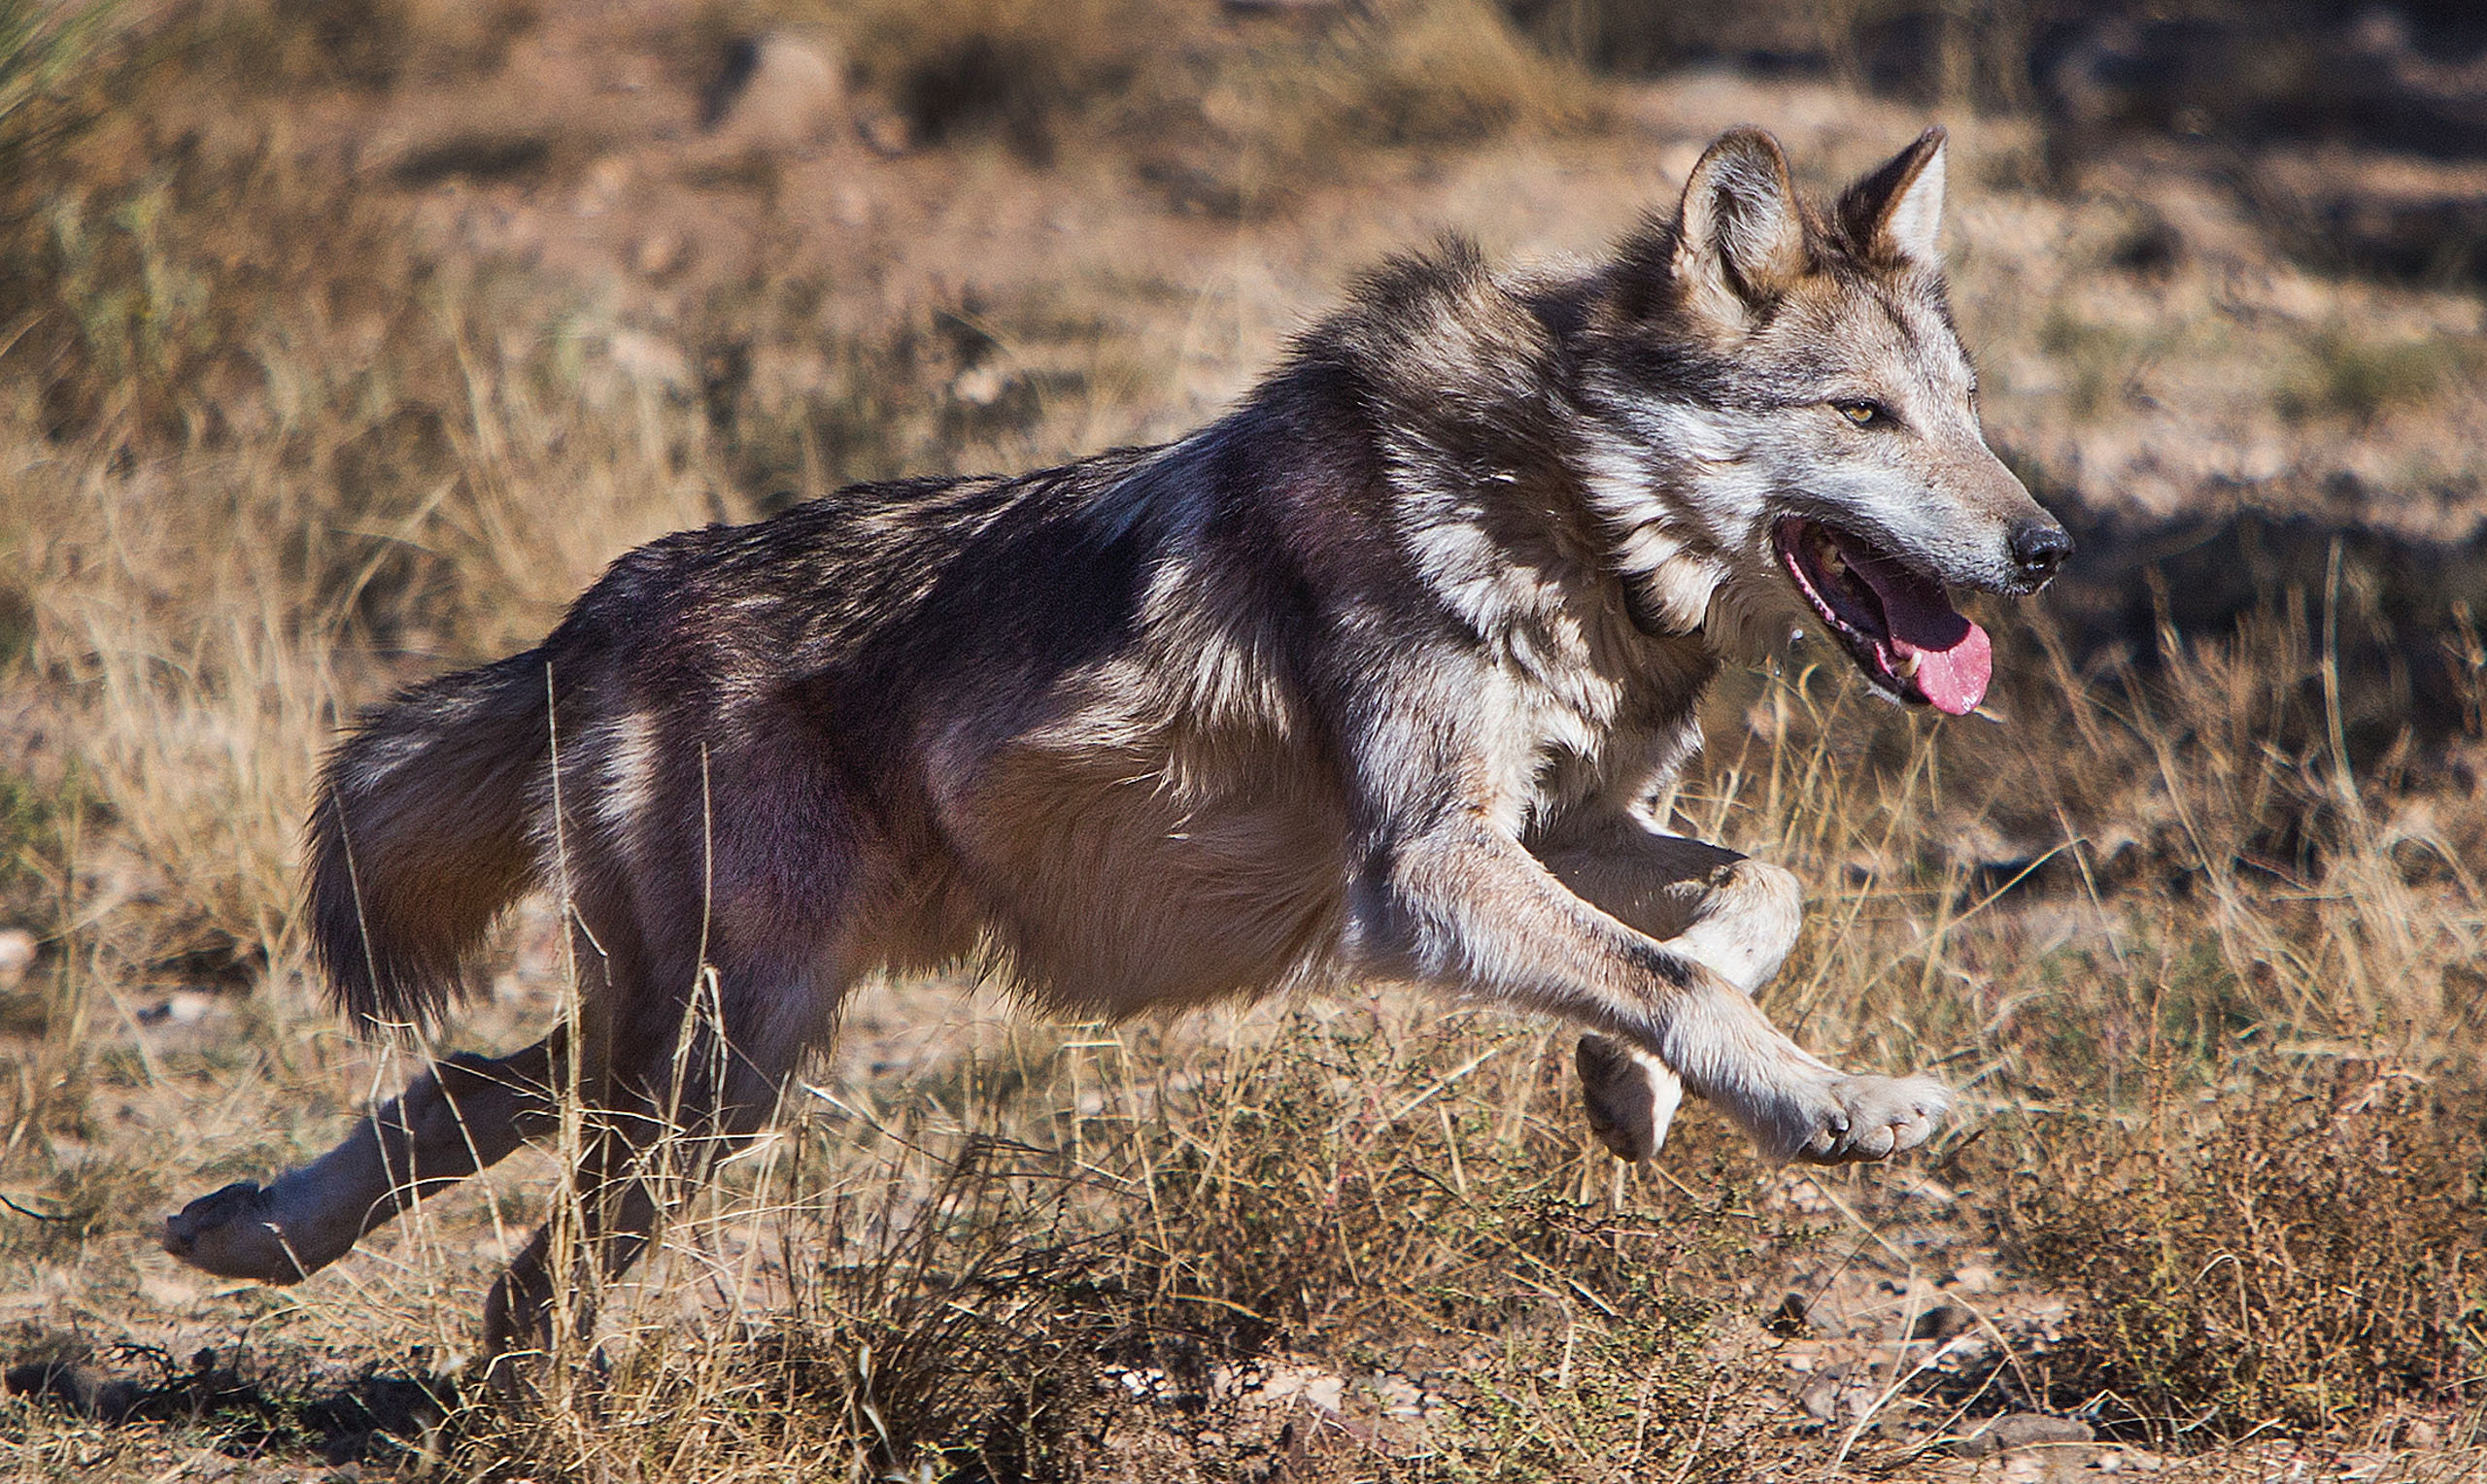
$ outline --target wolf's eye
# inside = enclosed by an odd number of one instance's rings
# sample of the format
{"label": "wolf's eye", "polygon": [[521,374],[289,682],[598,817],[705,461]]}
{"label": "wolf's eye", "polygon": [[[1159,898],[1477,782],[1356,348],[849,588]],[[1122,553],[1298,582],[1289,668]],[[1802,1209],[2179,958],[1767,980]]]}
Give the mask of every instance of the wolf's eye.
{"label": "wolf's eye", "polygon": [[1860,427],[1887,425],[1893,421],[1891,413],[1880,404],[1869,400],[1844,400],[1832,403],[1836,411],[1854,424]]}

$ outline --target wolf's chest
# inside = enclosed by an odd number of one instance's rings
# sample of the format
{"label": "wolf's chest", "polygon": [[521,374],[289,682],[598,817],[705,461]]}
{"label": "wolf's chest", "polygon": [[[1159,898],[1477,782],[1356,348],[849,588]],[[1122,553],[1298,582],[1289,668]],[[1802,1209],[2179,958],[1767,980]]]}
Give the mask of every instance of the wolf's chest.
{"label": "wolf's chest", "polygon": [[1702,676],[1638,665],[1598,665],[1582,657],[1572,664],[1501,665],[1490,683],[1481,688],[1489,724],[1489,770],[1495,781],[1496,814],[1514,831],[1524,833],[1592,799],[1645,790],[1653,771],[1679,767],[1695,734],[1695,709]]}

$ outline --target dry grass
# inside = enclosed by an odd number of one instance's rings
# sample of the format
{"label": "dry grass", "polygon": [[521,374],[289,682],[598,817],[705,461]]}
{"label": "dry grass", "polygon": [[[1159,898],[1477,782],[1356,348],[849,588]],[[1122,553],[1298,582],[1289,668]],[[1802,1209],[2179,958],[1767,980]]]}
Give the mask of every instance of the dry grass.
{"label": "dry grass", "polygon": [[[2283,1433],[2323,1447],[2473,1427],[2487,1342],[2479,1116],[2487,826],[2477,698],[2458,735],[2413,740],[2345,700],[2338,635],[2361,612],[2345,583],[2300,593],[2229,638],[2172,637],[2155,669],[2079,662],[2015,613],[1990,725],[1897,715],[1829,668],[1732,677],[1711,706],[1711,753],[1676,802],[1684,827],[1789,864],[1812,892],[1812,924],[1768,1002],[1809,1043],[1864,1067],[1936,1066],[1966,1095],[1963,1129],[1919,1164],[1792,1183],[1696,1113],[1656,1170],[1620,1173],[1584,1138],[1558,1035],[1387,996],[1120,1028],[1006,1029],[948,986],[875,986],[776,1135],[677,1205],[648,1280],[608,1296],[599,1346],[524,1406],[474,1385],[472,1309],[510,1234],[543,1218],[549,1160],[527,1155],[294,1292],[196,1285],[148,1247],[169,1202],[314,1152],[404,1061],[351,1046],[316,1007],[291,912],[294,835],[314,761],[341,716],[404,679],[528,642],[610,556],[654,534],[855,475],[1065,455],[1175,378],[1149,344],[1193,336],[1201,298],[908,302],[824,345],[811,391],[776,394],[767,368],[818,340],[834,260],[676,306],[690,382],[603,353],[635,325],[593,290],[438,250],[387,189],[345,189],[235,117],[204,119],[179,155],[144,120],[231,52],[0,26],[0,124],[38,160],[7,204],[0,509],[0,918],[43,938],[34,971],[0,995],[0,1289],[28,1394],[0,1404],[0,1451],[13,1477],[212,1475],[223,1463],[319,1476],[332,1459],[494,1479],[1611,1479],[1940,1474],[1950,1437],[2004,1407],[2082,1411],[2211,1478],[2265,1467],[2216,1441]],[[1223,151],[1413,172],[1452,141],[1595,121],[1612,100],[1469,7],[1377,7],[1327,22],[1278,21],[1210,58],[1145,50],[1131,9],[1092,0],[1069,7],[864,7],[835,17],[864,77],[966,156],[1127,150],[1184,93]],[[206,35],[266,46],[324,99],[404,87],[513,41],[418,6],[365,37],[275,0],[205,12]],[[1857,1407],[1821,1422],[1792,1371],[1783,1301],[1888,1285],[1899,1294]],[[2008,326],[2098,372],[2039,410],[2084,427],[2124,393],[2130,344],[2098,348],[2127,303],[2020,306]],[[526,1039],[566,993],[541,902],[496,945],[471,1040]],[[2382,352],[2353,376],[2330,344],[2309,423],[2413,418],[2458,380]],[[1925,1306],[2000,1251],[2007,1293],[2070,1304],[2043,1324],[1987,1303],[1988,1358],[1906,1341]],[[76,74],[129,107],[13,110],[7,79]],[[2241,354],[2204,316],[2154,355]],[[1987,320],[2003,290],[1971,262],[1962,298]],[[2479,648],[2449,634],[2475,691]],[[1003,394],[961,393],[989,365]]]}
{"label": "dry grass", "polygon": [[1130,153],[1188,209],[1225,216],[1258,215],[1293,199],[1305,175],[1355,175],[1376,147],[1453,148],[1509,131],[1564,132],[1602,123],[1601,96],[1584,72],[1528,45],[1491,0],[1392,0],[1346,8],[1275,8],[1265,16],[1222,19],[1206,7],[1184,12],[1140,0],[882,3],[827,7],[772,3],[718,13],[714,29],[763,21],[808,26],[844,41],[864,87],[889,99],[919,141],[955,144],[996,138],[1034,163],[1078,163]]}
{"label": "dry grass", "polygon": [[2385,1062],[2337,1064],[2332,1088],[2297,1090],[2205,1119],[2197,1096],[2176,1096],[2163,1083],[2132,1116],[2082,1121],[2078,1147],[2044,1175],[2027,1171],[2011,1184],[2006,1228],[2034,1276],[2068,1288],[2080,1301],[2081,1346],[2097,1370],[2080,1380],[2111,1400],[2104,1420],[2164,1436],[2273,1425],[2318,1433],[2355,1427],[2393,1402],[2474,1386],[2487,1335],[2487,1148],[2476,1092],[2432,1088],[2422,1076]]}

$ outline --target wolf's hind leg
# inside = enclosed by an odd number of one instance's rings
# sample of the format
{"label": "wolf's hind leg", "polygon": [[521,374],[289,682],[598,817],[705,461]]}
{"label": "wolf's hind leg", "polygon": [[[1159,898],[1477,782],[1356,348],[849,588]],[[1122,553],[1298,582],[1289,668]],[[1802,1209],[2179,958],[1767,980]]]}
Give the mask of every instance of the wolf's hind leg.
{"label": "wolf's hind leg", "polygon": [[[486,1356],[493,1361],[549,1354],[557,1320],[565,1320],[571,1334],[586,1334],[594,1326],[596,1286],[622,1275],[637,1260],[660,1214],[639,1164],[643,1151],[614,1124],[590,1134],[590,1143],[570,1176],[570,1208],[540,1227],[490,1291],[484,1313]],[[553,1274],[552,1252],[565,1223],[576,1259],[572,1280],[560,1291],[569,1300],[569,1313],[562,1314]]]}
{"label": "wolf's hind leg", "polygon": [[[1694,839],[1657,834],[1627,819],[1591,834],[1588,842],[1543,848],[1537,853],[1560,881],[1609,914],[1709,967],[1750,995],[1774,975],[1796,940],[1801,921],[1802,892],[1790,872]],[[1590,1032],[1579,1040],[1575,1060],[1591,1131],[1617,1158],[1637,1164],[1661,1150],[1683,1096],[1682,1081],[1657,1058],[1625,1042]]]}
{"label": "wolf's hind leg", "polygon": [[[585,1139],[562,1197],[569,1203],[536,1231],[491,1292],[485,1311],[486,1354],[495,1362],[546,1357],[561,1331],[581,1337],[593,1330],[599,1289],[631,1269],[655,1236],[669,1202],[708,1180],[720,1160],[767,1127],[778,1111],[784,1088],[812,1038],[765,1034],[725,1041],[711,1023],[691,1028],[690,1050],[676,1059],[665,1039],[649,1038],[639,1065],[602,1085],[596,1106],[583,1109]],[[809,976],[787,975],[785,1001],[834,1005],[841,987],[819,991]],[[729,972],[727,1019],[749,1027],[758,1018],[736,1002],[732,988],[742,976]],[[506,1370],[506,1380],[523,1381],[523,1371]]]}
{"label": "wolf's hind leg", "polygon": [[1613,1155],[1630,1164],[1650,1159],[1661,1149],[1683,1096],[1682,1080],[1654,1057],[1624,1042],[1598,1033],[1586,1033],[1577,1042],[1575,1060],[1590,1131]]}
{"label": "wolf's hind leg", "polygon": [[167,1222],[162,1244],[177,1259],[221,1276],[290,1285],[338,1259],[368,1233],[430,1194],[495,1163],[552,1126],[551,1070],[560,1052],[562,1031],[497,1061],[462,1053],[434,1064],[396,1097],[362,1120],[341,1144],[308,1164],[282,1174],[266,1187],[240,1181],[193,1201]]}

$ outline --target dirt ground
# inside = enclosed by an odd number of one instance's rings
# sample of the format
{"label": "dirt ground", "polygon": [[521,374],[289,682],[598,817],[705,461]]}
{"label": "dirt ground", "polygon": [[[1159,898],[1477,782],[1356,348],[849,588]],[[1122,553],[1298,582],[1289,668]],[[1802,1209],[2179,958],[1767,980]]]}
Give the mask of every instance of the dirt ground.
{"label": "dirt ground", "polygon": [[[2471,280],[2353,272],[2290,237],[2274,202],[2487,193],[2487,164],[2339,143],[2123,135],[2064,169],[2042,113],[1905,101],[1831,74],[1716,65],[1596,77],[1434,41],[1414,76],[1520,66],[1491,125],[1402,125],[1312,146],[1283,126],[1396,67],[1427,8],[1265,6],[998,8],[989,33],[1084,83],[1034,117],[1013,72],[965,74],[993,108],[930,107],[903,60],[960,11],[550,0],[528,7],[411,6],[386,80],[310,6],[246,4],[141,17],[134,97],[91,110],[43,205],[14,316],[0,722],[11,866],[0,901],[0,1448],[16,1477],[1172,1479],[2454,1479],[2487,1473],[2487,1080],[2482,1080],[2480,658],[2468,594],[2487,602],[2487,307]],[[209,1280],[157,1250],[161,1217],[193,1196],[323,1149],[415,1053],[354,1043],[323,1008],[292,922],[291,849],[313,761],[340,718],[400,682],[530,641],[606,559],[669,527],[751,516],[860,477],[1031,463],[1179,433],[1227,407],[1359,270],[1449,229],[1515,262],[1595,252],[1675,192],[1704,143],[1733,123],[1766,124],[1818,191],[1878,162],[1938,118],[1953,133],[1948,252],[1993,443],[2100,549],[2012,627],[1994,725],[1871,715],[1846,679],[1798,660],[1722,685],[1685,823],[1797,868],[1814,905],[1805,942],[1767,1002],[1813,1044],[1864,1065],[1929,1064],[1965,1091],[1961,1126],[1893,1167],[1819,1174],[1763,1167],[1698,1110],[1659,1163],[1625,1170],[1589,1145],[1552,1031],[1389,994],[1112,1028],[1036,1023],[967,982],[870,986],[780,1131],[682,1210],[561,1398],[513,1406],[475,1380],[475,1311],[493,1271],[545,1214],[552,1156],[526,1153],[291,1290]],[[566,993],[550,902],[531,899],[494,939],[454,1046],[502,1051],[537,1036]],[[2248,590],[2198,633],[2162,566],[2207,550]],[[1159,22],[1174,83],[1084,29]]]}

